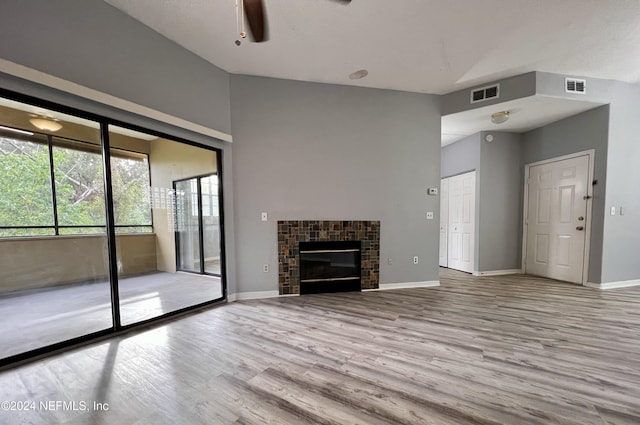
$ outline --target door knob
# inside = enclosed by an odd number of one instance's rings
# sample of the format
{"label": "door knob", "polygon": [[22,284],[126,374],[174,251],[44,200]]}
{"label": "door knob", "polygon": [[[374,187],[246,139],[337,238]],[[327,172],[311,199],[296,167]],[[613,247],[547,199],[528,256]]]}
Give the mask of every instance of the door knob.
{"label": "door knob", "polygon": [[583,226],[579,226],[575,228],[577,229],[576,230],[580,231],[584,230],[584,227]]}
{"label": "door knob", "polygon": [[583,216],[579,216],[581,217],[578,217],[579,222],[580,221],[584,221],[584,217]]}

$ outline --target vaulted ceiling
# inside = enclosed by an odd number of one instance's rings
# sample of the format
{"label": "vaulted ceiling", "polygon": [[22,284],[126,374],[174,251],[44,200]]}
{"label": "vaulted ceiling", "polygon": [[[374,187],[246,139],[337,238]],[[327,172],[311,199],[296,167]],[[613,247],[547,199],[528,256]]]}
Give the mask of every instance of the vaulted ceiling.
{"label": "vaulted ceiling", "polygon": [[[264,0],[268,18],[270,40],[264,43],[253,43],[247,40],[237,47],[236,0],[106,0],[107,2],[208,61],[232,73],[440,94],[532,70],[640,82],[640,0],[354,0],[348,5],[329,0]],[[347,75],[359,69],[368,69],[369,75],[361,80],[350,80]]]}
{"label": "vaulted ceiling", "polygon": [[[443,94],[531,71],[539,71],[640,83],[640,0],[352,0],[348,5],[332,0],[264,0],[269,28],[269,41],[257,43],[239,38],[236,0],[104,0],[110,4],[211,63],[231,73],[437,94]],[[499,107],[487,107],[445,116],[442,121],[442,144],[445,145],[482,130],[523,132],[584,111],[600,104],[532,96]],[[490,113],[509,108],[515,113],[508,123],[498,126],[489,122]],[[368,77],[352,81],[348,75],[360,69],[368,70]]]}

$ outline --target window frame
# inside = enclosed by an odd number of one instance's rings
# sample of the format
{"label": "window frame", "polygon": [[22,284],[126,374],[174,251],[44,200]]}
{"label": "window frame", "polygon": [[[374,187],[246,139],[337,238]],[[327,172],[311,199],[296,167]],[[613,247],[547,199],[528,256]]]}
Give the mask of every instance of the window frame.
{"label": "window frame", "polygon": [[[21,134],[17,132],[15,134],[2,131],[2,134],[18,142],[25,142],[39,144],[47,147],[48,163],[48,169],[50,177],[51,209],[53,221],[53,225],[15,226],[0,225],[0,230],[51,229],[54,234],[48,235],[0,236],[1,240],[17,238],[42,238],[62,236],[71,237],[75,236],[98,235],[106,233],[107,224],[105,219],[104,224],[84,225],[60,225],[59,220],[59,211],[57,195],[56,170],[54,158],[54,147],[88,153],[97,154],[102,161],[101,146],[85,141],[34,131],[30,131],[34,135]],[[116,234],[148,234],[153,233],[153,209],[150,201],[149,206],[149,224],[115,224]],[[151,174],[149,158],[149,154],[120,148],[111,148],[112,153],[110,159],[119,158],[137,159],[142,158],[146,161],[147,167],[148,187],[151,188]],[[105,232],[75,233],[60,233],[60,229],[103,229]],[[140,232],[116,232],[120,228],[133,228],[148,230]],[[87,149],[79,149],[73,145],[86,145],[92,147]],[[14,128],[6,124],[0,123],[4,128]],[[53,138],[68,142],[64,143],[55,142]],[[103,193],[104,200],[106,204],[106,198]]]}

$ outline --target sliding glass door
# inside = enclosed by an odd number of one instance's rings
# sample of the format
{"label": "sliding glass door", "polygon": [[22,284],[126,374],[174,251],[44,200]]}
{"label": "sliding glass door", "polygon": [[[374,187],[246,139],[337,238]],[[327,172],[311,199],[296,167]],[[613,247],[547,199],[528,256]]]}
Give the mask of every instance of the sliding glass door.
{"label": "sliding glass door", "polygon": [[203,175],[173,182],[176,196],[176,234],[177,269],[182,271],[217,276],[221,274],[220,260],[221,248],[218,194],[219,187],[217,174]]}
{"label": "sliding glass door", "polygon": [[[0,367],[93,338],[106,335],[137,324],[225,299],[224,278],[223,222],[218,203],[222,159],[219,150],[121,123],[115,125],[109,119],[0,89],[0,309]],[[194,273],[177,273],[177,269]]]}

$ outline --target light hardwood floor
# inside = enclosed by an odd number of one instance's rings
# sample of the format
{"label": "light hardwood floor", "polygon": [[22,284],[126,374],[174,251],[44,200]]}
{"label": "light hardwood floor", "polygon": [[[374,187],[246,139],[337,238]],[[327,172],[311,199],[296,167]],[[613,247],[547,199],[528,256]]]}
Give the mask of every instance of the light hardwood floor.
{"label": "light hardwood floor", "polygon": [[0,411],[0,423],[5,424],[375,424],[640,424],[640,288],[601,291],[543,279],[523,276],[479,277],[443,270],[440,287],[359,293],[331,294],[239,302],[214,308],[153,329],[109,340],[0,373],[0,400],[29,401],[80,401],[109,403],[109,411]]}

